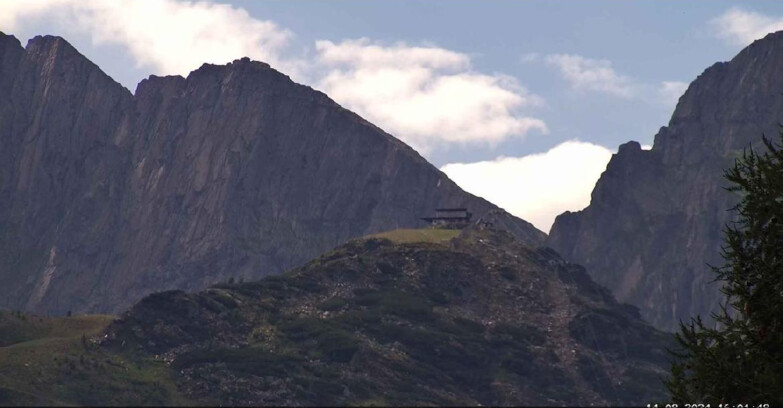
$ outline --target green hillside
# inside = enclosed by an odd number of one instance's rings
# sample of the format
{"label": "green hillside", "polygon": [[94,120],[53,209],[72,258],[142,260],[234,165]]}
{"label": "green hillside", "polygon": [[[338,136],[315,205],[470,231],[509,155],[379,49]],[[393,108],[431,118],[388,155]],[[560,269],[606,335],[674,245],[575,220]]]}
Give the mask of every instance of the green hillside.
{"label": "green hillside", "polygon": [[114,320],[113,316],[98,315],[51,318],[12,312],[0,312],[0,405],[56,405],[60,406],[79,405],[155,405],[185,403],[184,399],[177,396],[169,370],[163,364],[155,362],[148,356],[132,356],[114,352],[99,346],[103,330]]}
{"label": "green hillside", "polygon": [[641,321],[636,310],[616,303],[606,290],[592,282],[582,268],[565,262],[551,250],[527,247],[504,231],[476,228],[461,230],[398,230],[349,242],[299,268],[255,282],[216,285],[200,293],[169,291],[149,295],[116,320],[109,316],[80,316],[54,319],[3,312],[0,319],[0,405],[284,405],[635,405],[666,398],[661,380],[669,366],[664,349],[672,339]]}
{"label": "green hillside", "polygon": [[369,236],[368,238],[387,239],[395,243],[401,244],[408,243],[432,243],[441,244],[446,243],[455,238],[460,234],[460,230],[450,229],[442,229],[428,228],[426,229],[399,229],[380,233]]}

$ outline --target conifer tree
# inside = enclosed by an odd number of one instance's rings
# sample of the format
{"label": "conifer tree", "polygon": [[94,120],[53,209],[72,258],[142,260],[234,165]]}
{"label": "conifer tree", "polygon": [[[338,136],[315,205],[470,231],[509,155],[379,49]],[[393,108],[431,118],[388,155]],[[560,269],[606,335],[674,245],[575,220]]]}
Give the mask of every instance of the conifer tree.
{"label": "conifer tree", "polygon": [[737,215],[737,221],[726,226],[722,255],[726,262],[722,267],[712,267],[727,299],[720,312],[713,315],[718,323],[715,328],[706,327],[700,317],[687,324],[681,323],[680,332],[676,336],[679,348],[670,352],[674,355],[671,377],[665,382],[675,403],[769,404],[773,406],[783,406],[783,265],[783,144],[772,142],[765,137],[763,141],[767,151],[761,155],[749,148],[724,175],[732,185],[727,190],[741,194],[741,202],[732,209]]}

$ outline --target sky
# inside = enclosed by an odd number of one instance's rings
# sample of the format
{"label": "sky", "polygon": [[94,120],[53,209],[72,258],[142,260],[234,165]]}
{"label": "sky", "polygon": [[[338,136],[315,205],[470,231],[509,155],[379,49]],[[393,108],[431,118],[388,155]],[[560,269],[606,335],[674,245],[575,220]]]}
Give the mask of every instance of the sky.
{"label": "sky", "polygon": [[783,3],[764,1],[542,1],[277,0],[273,1],[89,0],[5,0],[0,3],[0,31],[17,36],[23,44],[35,35],[61,35],[132,93],[139,81],[151,75],[186,75],[205,62],[222,64],[245,56],[268,63],[296,81],[316,88],[410,145],[467,191],[480,195],[547,232],[557,214],[587,207],[594,184],[619,145],[633,139],[649,149],[659,128],[666,125],[680,95],[702,71],[717,61],[727,61],[755,39],[783,28]]}

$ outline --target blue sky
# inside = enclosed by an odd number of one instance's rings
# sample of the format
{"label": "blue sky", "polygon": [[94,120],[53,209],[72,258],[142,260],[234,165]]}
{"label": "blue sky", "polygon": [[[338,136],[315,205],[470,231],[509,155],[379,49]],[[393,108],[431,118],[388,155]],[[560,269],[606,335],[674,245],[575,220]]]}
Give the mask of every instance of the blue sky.
{"label": "blue sky", "polygon": [[617,145],[632,139],[649,146],[658,128],[666,124],[679,95],[694,78],[714,62],[728,60],[752,40],[783,27],[783,4],[777,2],[681,1],[356,1],[232,1],[188,2],[176,0],[112,1],[88,0],[13,0],[0,3],[0,30],[17,36],[23,42],[37,34],[60,34],[132,92],[137,82],[151,74],[186,74],[204,61],[224,63],[246,55],[268,62],[296,80],[315,87],[416,148],[467,190],[485,197],[547,231],[555,215],[565,210],[579,210],[588,204],[591,188]]}

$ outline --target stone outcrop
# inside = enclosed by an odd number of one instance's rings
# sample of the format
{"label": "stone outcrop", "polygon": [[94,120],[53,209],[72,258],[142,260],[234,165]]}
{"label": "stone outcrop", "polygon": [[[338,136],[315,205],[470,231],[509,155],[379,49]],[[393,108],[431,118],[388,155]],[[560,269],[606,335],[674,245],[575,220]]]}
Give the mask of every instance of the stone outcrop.
{"label": "stone outcrop", "polygon": [[650,151],[642,150],[637,142],[625,143],[612,158],[593,191],[590,205],[582,211],[559,215],[551,230],[547,243],[570,261],[584,265],[595,280],[611,289],[619,301],[633,304],[639,307],[643,316],[659,328],[675,330],[680,319],[687,321],[694,315],[709,316],[723,298],[708,265],[721,265],[722,228],[735,217],[729,210],[738,202],[738,196],[723,189],[728,185],[722,174],[750,144],[759,145],[763,134],[776,138],[783,114],[783,32],[772,34],[750,45],[729,62],[718,63],[705,70],[689,87],[679,101],[668,126],[661,128]]}
{"label": "stone outcrop", "polygon": [[[0,34],[0,307],[52,313],[79,312],[118,312],[150,292],[171,289],[197,290],[231,277],[249,279],[279,273],[353,237],[394,228],[422,226],[418,218],[441,206],[466,206],[477,215],[497,207],[465,192],[408,146],[313,89],[295,83],[266,64],[243,59],[221,66],[206,64],[186,77],[151,77],[141,82],[133,95],[59,37],[35,37],[24,49],[15,37]],[[546,236],[526,222],[516,218],[518,236],[530,244],[541,244]]]}

